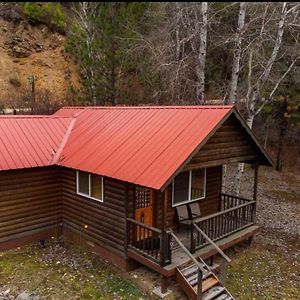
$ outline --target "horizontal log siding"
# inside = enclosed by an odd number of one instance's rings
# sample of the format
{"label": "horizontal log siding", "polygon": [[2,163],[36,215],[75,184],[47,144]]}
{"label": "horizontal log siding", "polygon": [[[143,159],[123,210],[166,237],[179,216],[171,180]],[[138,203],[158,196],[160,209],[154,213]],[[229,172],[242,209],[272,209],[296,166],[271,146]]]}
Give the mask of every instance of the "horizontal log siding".
{"label": "horizontal log siding", "polygon": [[207,168],[206,189],[206,195],[205,199],[199,200],[199,201],[201,212],[203,216],[211,214],[219,211],[220,207],[220,196],[222,188],[222,166],[215,166],[217,167]]}
{"label": "horizontal log siding", "polygon": [[[221,190],[222,186],[222,166],[216,166],[218,167],[207,168],[206,189],[206,198],[198,201],[200,206],[201,211],[203,216],[214,213],[219,211],[220,197]],[[172,185],[171,183],[167,190],[168,195],[167,218],[167,227],[172,227],[178,224],[176,209],[172,207]],[[162,229],[162,211],[163,195],[157,191],[157,213],[156,211],[157,219],[157,226]]]}
{"label": "horizontal log siding", "polygon": [[252,141],[245,130],[233,114],[215,133],[199,151],[199,152],[195,154],[189,163],[185,166],[184,170],[196,168],[220,165],[228,163],[253,161],[257,159],[260,153],[256,145]]}
{"label": "horizontal log siding", "polygon": [[104,179],[104,201],[101,202],[81,196],[76,194],[76,171],[69,169],[62,169],[63,210],[64,228],[69,229],[76,233],[83,238],[90,241],[94,244],[105,248],[125,258],[125,202],[127,191],[126,184],[122,182],[107,178]]}
{"label": "horizontal log siding", "polygon": [[61,205],[61,178],[58,168],[34,168],[32,169],[26,169],[0,172],[0,244],[10,241],[23,238],[49,229],[53,230],[53,235],[57,234],[59,226],[62,222]]}

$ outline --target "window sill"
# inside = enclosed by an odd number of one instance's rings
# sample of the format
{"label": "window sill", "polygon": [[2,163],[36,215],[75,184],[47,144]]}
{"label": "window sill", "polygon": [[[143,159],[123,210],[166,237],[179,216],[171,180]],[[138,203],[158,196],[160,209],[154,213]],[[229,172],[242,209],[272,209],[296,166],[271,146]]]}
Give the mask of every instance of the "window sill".
{"label": "window sill", "polygon": [[79,195],[83,197],[97,201],[103,203],[103,199],[99,199],[94,197],[89,196],[89,195],[78,192],[77,191],[77,195]]}

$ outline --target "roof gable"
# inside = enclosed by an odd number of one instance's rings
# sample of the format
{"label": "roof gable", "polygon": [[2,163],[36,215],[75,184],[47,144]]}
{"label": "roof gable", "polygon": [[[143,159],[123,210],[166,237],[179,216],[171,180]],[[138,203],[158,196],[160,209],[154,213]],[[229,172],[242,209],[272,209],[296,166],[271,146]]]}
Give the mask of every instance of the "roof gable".
{"label": "roof gable", "polygon": [[233,112],[224,122],[210,137],[204,145],[203,143],[199,150],[185,166],[185,169],[201,168],[224,164],[231,162],[244,162],[251,163],[255,161],[259,162],[261,164],[269,165],[269,162],[253,139],[242,125]]}

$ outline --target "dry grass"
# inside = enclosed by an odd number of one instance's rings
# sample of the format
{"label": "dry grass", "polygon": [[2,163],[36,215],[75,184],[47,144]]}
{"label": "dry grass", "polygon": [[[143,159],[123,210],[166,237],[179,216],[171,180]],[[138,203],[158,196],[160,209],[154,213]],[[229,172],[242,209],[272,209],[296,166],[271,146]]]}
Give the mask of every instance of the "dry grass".
{"label": "dry grass", "polygon": [[146,295],[139,290],[125,274],[123,274],[107,262],[103,261],[92,254],[84,252],[80,248],[68,247],[68,249],[62,247],[55,243],[52,243],[43,248],[37,245],[31,245],[18,249],[0,253],[0,292],[9,289],[11,297],[15,297],[24,290],[41,299],[48,299],[52,300],[67,299],[147,299]]}

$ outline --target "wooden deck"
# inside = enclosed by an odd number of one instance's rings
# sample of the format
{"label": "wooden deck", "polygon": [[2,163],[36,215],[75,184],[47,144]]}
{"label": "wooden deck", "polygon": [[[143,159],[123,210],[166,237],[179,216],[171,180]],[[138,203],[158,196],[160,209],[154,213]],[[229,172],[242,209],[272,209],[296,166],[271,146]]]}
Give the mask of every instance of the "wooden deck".
{"label": "wooden deck", "polygon": [[[127,252],[127,256],[154,270],[165,276],[169,277],[175,275],[176,268],[189,262],[191,260],[185,254],[180,247],[174,245],[172,249],[172,262],[163,267],[162,267],[157,263],[149,259],[144,255],[142,253],[138,253],[135,249],[128,248]],[[241,230],[219,240],[215,242],[222,250],[226,249],[244,240],[247,240],[257,233],[260,227],[256,225],[253,225]],[[200,257],[203,259],[209,258],[217,253],[216,249],[210,245],[207,245],[196,251],[193,255],[195,258]],[[188,247],[189,239],[185,230],[175,234],[181,238],[184,245]]]}
{"label": "wooden deck", "polygon": [[[192,257],[200,257],[203,259],[210,257],[217,253],[216,248],[210,247],[213,242],[223,250],[243,240],[249,239],[257,232],[258,228],[255,224],[256,201],[225,194],[221,194],[221,204],[220,211],[200,218],[194,219],[190,225],[186,225],[180,224],[179,231],[173,232],[171,228],[158,228],[147,225],[131,218],[127,218],[127,255],[137,261],[153,269],[166,276],[170,276],[174,275],[175,269],[188,261]],[[186,253],[184,253],[183,249],[192,255],[188,258]],[[179,240],[180,246],[177,244]]]}

